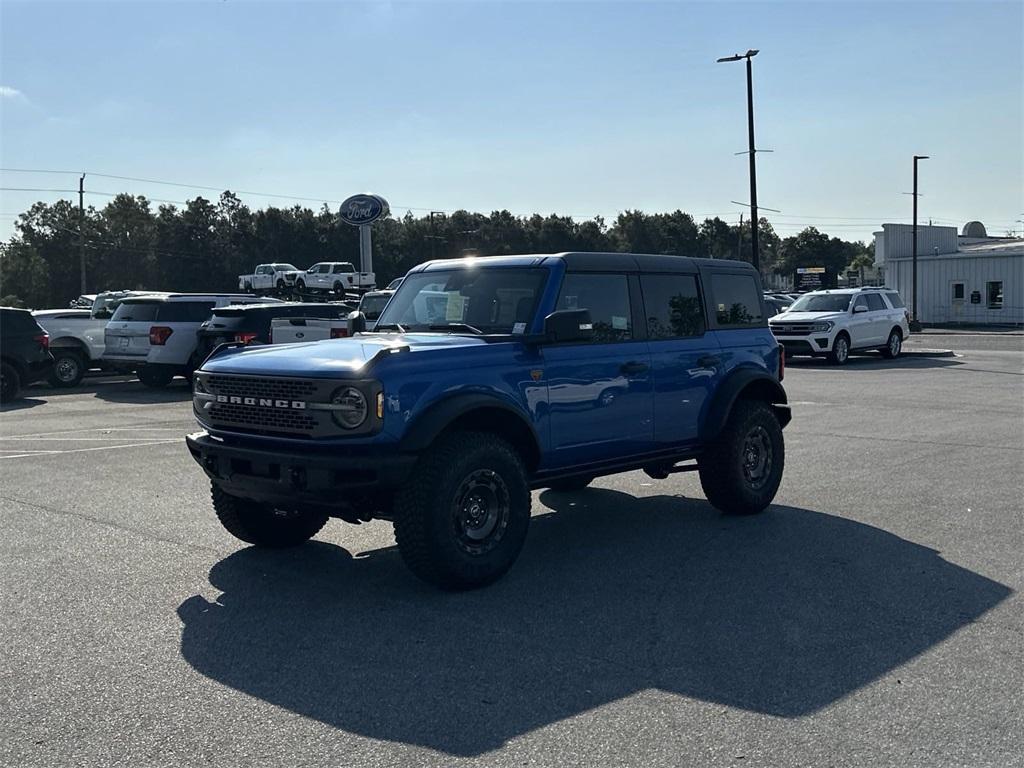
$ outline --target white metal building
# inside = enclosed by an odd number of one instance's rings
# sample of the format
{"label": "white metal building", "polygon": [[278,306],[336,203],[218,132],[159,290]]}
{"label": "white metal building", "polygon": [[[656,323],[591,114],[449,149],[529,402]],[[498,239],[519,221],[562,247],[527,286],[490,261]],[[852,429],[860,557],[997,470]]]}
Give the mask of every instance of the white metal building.
{"label": "white metal building", "polygon": [[[1024,239],[988,237],[980,222],[969,222],[959,236],[955,227],[918,226],[917,291],[917,317],[923,323],[949,323],[1002,325],[1024,324]],[[875,233],[875,265],[884,269],[885,284],[898,290],[909,308],[912,304],[912,224],[883,224],[883,231]]]}

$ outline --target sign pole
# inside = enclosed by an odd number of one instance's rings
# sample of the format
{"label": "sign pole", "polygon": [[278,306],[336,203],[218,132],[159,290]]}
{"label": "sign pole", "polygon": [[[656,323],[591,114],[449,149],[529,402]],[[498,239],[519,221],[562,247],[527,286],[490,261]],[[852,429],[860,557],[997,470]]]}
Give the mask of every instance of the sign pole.
{"label": "sign pole", "polygon": [[360,271],[365,272],[373,272],[372,255],[372,247],[371,224],[363,224],[359,226],[360,252]]}

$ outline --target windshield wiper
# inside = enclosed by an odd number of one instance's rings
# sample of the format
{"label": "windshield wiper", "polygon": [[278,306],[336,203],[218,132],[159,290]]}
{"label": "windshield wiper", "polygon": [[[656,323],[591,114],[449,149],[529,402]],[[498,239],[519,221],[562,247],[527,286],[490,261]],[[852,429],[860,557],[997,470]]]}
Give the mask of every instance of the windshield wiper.
{"label": "windshield wiper", "polygon": [[393,329],[401,333],[406,333],[407,331],[403,326],[398,323],[391,323],[379,324],[379,323],[374,327],[374,331],[377,331],[385,329]]}
{"label": "windshield wiper", "polygon": [[429,325],[428,329],[432,331],[437,330],[444,330],[453,331],[457,329],[461,329],[477,335],[483,335],[483,331],[471,325],[464,323],[448,323],[446,324],[441,324]]}

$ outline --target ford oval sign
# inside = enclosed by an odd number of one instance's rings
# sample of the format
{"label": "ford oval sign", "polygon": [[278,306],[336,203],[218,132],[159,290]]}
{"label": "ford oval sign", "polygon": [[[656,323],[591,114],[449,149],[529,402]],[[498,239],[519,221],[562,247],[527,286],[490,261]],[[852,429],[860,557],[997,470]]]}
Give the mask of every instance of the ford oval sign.
{"label": "ford oval sign", "polygon": [[367,225],[389,214],[389,207],[387,201],[378,195],[366,194],[358,194],[348,198],[342,203],[339,214],[342,221],[353,226]]}

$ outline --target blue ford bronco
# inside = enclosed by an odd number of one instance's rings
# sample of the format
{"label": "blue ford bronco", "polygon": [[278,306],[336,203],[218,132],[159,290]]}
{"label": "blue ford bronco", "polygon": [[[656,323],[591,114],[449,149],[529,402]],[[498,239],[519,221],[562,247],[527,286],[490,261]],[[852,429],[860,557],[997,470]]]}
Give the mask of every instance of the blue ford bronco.
{"label": "blue ford bronco", "polygon": [[314,536],[331,516],[353,523],[375,519],[392,520],[401,557],[418,577],[446,589],[473,588],[499,579],[513,564],[523,545],[531,515],[531,489],[582,490],[596,477],[640,469],[658,480],[680,471],[697,470],[709,503],[729,514],[752,514],[767,508],[779,487],[784,465],[783,429],[789,421],[782,351],[769,330],[757,272],[743,262],[622,253],[565,253],[432,261],[414,268],[388,303],[371,334],[361,330],[360,315],[352,314],[352,338],[276,346],[249,347],[222,345],[195,372],[193,410],[204,431],[187,436],[187,448],[212,481],[213,508],[224,527],[240,540],[264,547],[292,547]]}

